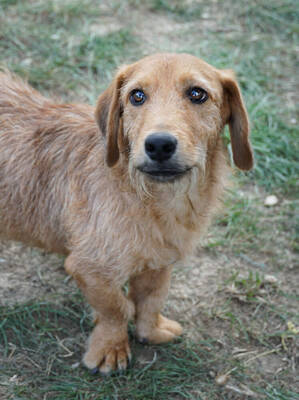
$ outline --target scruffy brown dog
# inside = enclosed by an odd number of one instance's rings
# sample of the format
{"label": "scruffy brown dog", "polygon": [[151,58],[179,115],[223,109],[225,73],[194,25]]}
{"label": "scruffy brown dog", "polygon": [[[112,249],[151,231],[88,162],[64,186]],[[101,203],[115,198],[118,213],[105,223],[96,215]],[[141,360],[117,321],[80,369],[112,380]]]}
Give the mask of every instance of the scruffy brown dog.
{"label": "scruffy brown dog", "polygon": [[[252,167],[253,157],[248,137],[249,133],[247,114],[233,72],[216,69],[193,56],[185,54],[155,54],[119,70],[110,86],[99,98],[96,109],[88,105],[55,104],[21,81],[7,73],[0,73],[0,237],[17,240],[55,252],[67,255],[65,266],[67,272],[73,276],[95,312],[95,327],[90,337],[83,363],[91,369],[98,368],[103,373],[126,368],[130,353],[127,330],[128,320],[135,318],[138,339],[156,343],[167,342],[183,332],[180,324],[164,317],[159,313],[167,296],[172,266],[191,252],[215,210],[228,168],[221,136],[225,124],[229,124],[234,162],[240,169],[247,170]],[[121,288],[129,280],[130,294],[126,297]]]}

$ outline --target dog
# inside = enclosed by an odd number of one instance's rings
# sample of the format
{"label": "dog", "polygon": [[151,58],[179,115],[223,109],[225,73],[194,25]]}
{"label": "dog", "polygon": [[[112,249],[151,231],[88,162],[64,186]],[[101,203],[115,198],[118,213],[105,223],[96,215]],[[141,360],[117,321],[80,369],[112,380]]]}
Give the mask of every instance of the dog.
{"label": "dog", "polygon": [[[110,85],[100,96],[95,107],[76,104],[58,104],[44,97],[20,79],[6,72],[0,73],[0,236],[65,255],[65,269],[74,279],[94,311],[94,328],[89,338],[83,361],[87,368],[105,374],[126,368],[131,357],[127,329],[128,320],[135,320],[137,337],[141,342],[162,343],[169,341],[182,334],[182,325],[165,317],[160,313],[167,295],[173,266],[193,251],[216,209],[229,171],[227,152],[223,143],[222,134],[225,124],[229,125],[233,159],[236,166],[242,170],[249,170],[253,165],[253,155],[249,139],[249,125],[247,113],[234,73],[229,70],[219,70],[192,55],[167,53],[148,56],[130,65],[121,67]],[[125,295],[123,289],[125,282],[129,282],[129,294]]]}

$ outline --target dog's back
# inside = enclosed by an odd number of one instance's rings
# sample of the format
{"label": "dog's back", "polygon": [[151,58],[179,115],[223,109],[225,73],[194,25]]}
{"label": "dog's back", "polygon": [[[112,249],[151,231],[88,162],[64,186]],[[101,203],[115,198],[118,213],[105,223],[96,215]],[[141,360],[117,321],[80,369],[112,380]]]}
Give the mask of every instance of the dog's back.
{"label": "dog's back", "polygon": [[20,240],[29,244],[45,247],[49,250],[62,253],[66,252],[65,244],[66,238],[63,216],[64,209],[70,200],[66,188],[70,183],[68,179],[69,172],[80,165],[86,158],[86,154],[93,145],[92,138],[98,130],[93,118],[93,108],[85,105],[59,105],[52,102],[18,78],[8,73],[0,73],[0,236],[11,239]]}

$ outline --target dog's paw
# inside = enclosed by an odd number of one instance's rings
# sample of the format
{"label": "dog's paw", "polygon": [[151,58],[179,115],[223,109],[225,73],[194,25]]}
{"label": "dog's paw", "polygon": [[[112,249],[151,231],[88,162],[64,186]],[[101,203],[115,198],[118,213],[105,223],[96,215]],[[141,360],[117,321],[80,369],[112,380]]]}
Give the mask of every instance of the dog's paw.
{"label": "dog's paw", "polygon": [[148,343],[148,342],[156,344],[169,342],[170,341],[181,335],[183,330],[181,325],[177,322],[169,319],[159,314],[156,323],[154,327],[149,328],[144,324],[140,323],[137,328],[137,332],[138,338],[141,343]]}
{"label": "dog's paw", "polygon": [[92,371],[98,371],[103,375],[107,376],[116,371],[124,371],[127,367],[131,359],[131,354],[128,339],[127,331],[122,328],[117,333],[114,328],[110,330],[110,336],[108,333],[110,329],[106,326],[97,325],[90,336],[88,348],[83,358],[83,362],[86,367]]}

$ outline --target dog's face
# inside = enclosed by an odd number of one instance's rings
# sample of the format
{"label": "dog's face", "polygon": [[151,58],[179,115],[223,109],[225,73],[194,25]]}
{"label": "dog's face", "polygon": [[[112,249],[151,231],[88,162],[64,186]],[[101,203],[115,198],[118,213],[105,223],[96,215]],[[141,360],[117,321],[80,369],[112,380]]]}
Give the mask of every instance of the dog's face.
{"label": "dog's face", "polygon": [[205,170],[207,155],[213,151],[225,124],[229,123],[234,161],[239,168],[246,170],[251,169],[253,162],[253,156],[248,138],[249,132],[247,115],[238,86],[231,71],[220,71],[193,56],[185,54],[157,54],[145,58],[134,64],[121,68],[112,84],[99,98],[96,111],[96,117],[101,130],[107,139],[107,149],[106,162],[111,167],[118,162],[120,152],[127,153],[130,170],[136,171],[144,177],[156,182],[172,182],[189,174],[194,169]]}

